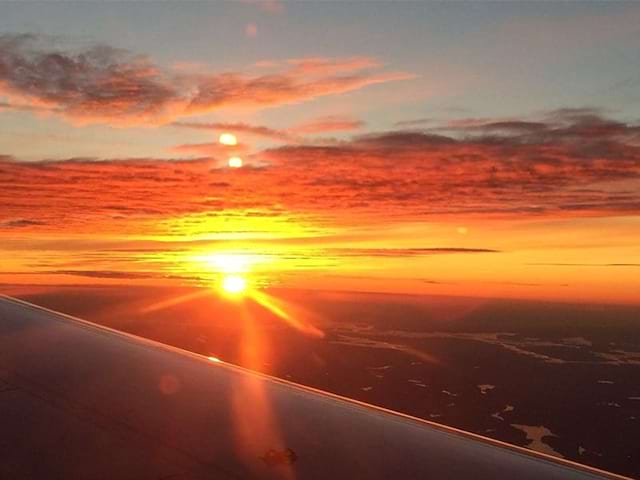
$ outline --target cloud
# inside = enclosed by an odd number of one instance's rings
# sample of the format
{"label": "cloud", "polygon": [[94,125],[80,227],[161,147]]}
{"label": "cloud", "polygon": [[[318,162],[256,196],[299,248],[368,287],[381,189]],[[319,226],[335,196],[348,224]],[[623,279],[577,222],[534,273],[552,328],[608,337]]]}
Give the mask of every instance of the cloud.
{"label": "cloud", "polygon": [[83,270],[54,270],[52,271],[46,271],[41,273],[79,276],[93,278],[124,279],[122,280],[145,279],[151,279],[163,276],[156,273],[128,272],[122,271],[105,271]]}
{"label": "cloud", "polygon": [[336,132],[357,130],[365,126],[365,122],[350,116],[324,116],[300,124],[291,128],[291,131],[304,135],[322,133]]}
{"label": "cloud", "polygon": [[121,125],[166,123],[187,115],[208,113],[224,107],[264,108],[310,100],[322,96],[344,93],[375,84],[410,78],[408,73],[384,71],[376,60],[365,58],[331,59],[327,58],[294,59],[281,66],[279,71],[263,75],[250,75],[238,72],[211,73],[163,68],[148,57],[108,46],[101,45],[66,51],[56,47],[53,40],[31,34],[2,34],[0,38],[0,94],[25,108],[47,109],[51,114],[60,115],[78,122]]}
{"label": "cloud", "polygon": [[[361,135],[329,145],[320,143],[290,144],[252,154],[255,166],[232,171],[216,167],[217,148],[211,144],[181,146],[178,150],[202,155],[194,160],[126,159],[72,159],[56,161],[20,162],[8,156],[0,157],[0,202],[3,218],[42,222],[22,228],[43,231],[68,228],[91,232],[159,232],[170,234],[222,231],[238,234],[249,231],[269,232],[272,227],[291,236],[303,236],[315,228],[443,220],[459,223],[459,217],[500,218],[636,215],[640,213],[640,149],[637,138],[639,127],[585,112],[561,112],[550,113],[540,126],[512,123],[495,131],[496,121],[487,120],[487,130],[474,124],[451,133],[426,131],[392,131]],[[163,223],[177,217],[185,219],[177,226]],[[304,223],[305,231],[294,230]]]}
{"label": "cloud", "polygon": [[499,253],[499,250],[479,248],[445,247],[426,247],[424,248],[349,248],[331,249],[330,252],[339,256],[350,257],[412,257],[436,255],[477,253]]}
{"label": "cloud", "polygon": [[42,107],[27,105],[16,104],[5,102],[0,102],[0,112],[2,109],[22,111],[41,112],[51,111],[52,110]]}
{"label": "cloud", "polygon": [[376,59],[369,57],[353,57],[342,59],[335,59],[323,57],[304,57],[286,60],[286,63],[294,67],[292,73],[294,75],[299,76],[323,74],[324,75],[331,75],[348,73],[365,69],[377,68],[382,65]]}
{"label": "cloud", "polygon": [[434,118],[428,117],[423,118],[419,118],[408,120],[399,121],[394,123],[394,127],[402,128],[406,128],[423,127],[436,121]]}
{"label": "cloud", "polygon": [[8,229],[19,228],[44,225],[44,223],[40,221],[27,219],[23,218],[18,218],[10,220],[0,221],[0,229]]}
{"label": "cloud", "polygon": [[526,265],[545,266],[556,266],[579,267],[640,267],[640,263],[529,263]]}
{"label": "cloud", "polygon": [[239,122],[212,122],[208,123],[192,122],[176,122],[171,125],[178,127],[204,130],[209,131],[225,131],[237,134],[246,134],[267,139],[287,142],[298,140],[298,137],[286,130],[269,128],[269,127]]}
{"label": "cloud", "polygon": [[383,204],[403,205],[406,216],[412,211],[423,215],[478,214],[582,215],[629,214],[640,212],[640,197],[637,186],[640,175],[640,126],[609,119],[590,111],[552,111],[546,120],[534,121],[525,120],[491,121],[455,126],[454,132],[432,131],[395,131],[364,135],[338,145],[292,145],[270,150],[264,154],[270,161],[299,175],[313,170],[318,175],[308,179],[308,186],[333,188],[347,205],[373,206]]}
{"label": "cloud", "polygon": [[325,133],[356,130],[364,126],[364,122],[352,117],[344,116],[323,116],[311,120],[291,127],[286,129],[276,129],[261,125],[255,125],[242,122],[211,122],[207,123],[197,122],[175,122],[171,125],[177,127],[220,132],[224,131],[231,132],[237,135],[243,134],[281,142],[300,143],[307,141],[303,135],[311,135],[321,133]]}
{"label": "cloud", "polygon": [[547,126],[544,122],[538,122],[519,120],[496,120],[488,121],[481,119],[463,119],[459,120],[451,121],[447,126],[438,128],[441,130],[456,131],[462,131],[471,134],[475,132],[479,132],[484,134],[495,133],[514,134],[523,133],[534,133],[546,130]]}
{"label": "cloud", "polygon": [[221,144],[218,142],[204,142],[206,143],[190,144],[182,144],[171,147],[170,151],[187,154],[194,154],[200,156],[206,156],[216,158],[226,158],[231,155],[240,155],[247,154],[250,150],[249,146],[243,142],[233,146],[228,146]]}
{"label": "cloud", "polygon": [[495,138],[502,141],[509,140],[513,143],[542,145],[543,144],[575,144],[581,140],[591,145],[608,141],[622,142],[640,144],[640,125],[632,125],[627,123],[606,118],[601,110],[590,108],[564,108],[550,111],[537,120],[525,119],[500,119],[496,120],[476,119],[463,119],[450,122],[446,125],[433,128],[432,131],[449,132],[456,134],[464,134],[467,138],[477,136],[484,137],[485,141]]}

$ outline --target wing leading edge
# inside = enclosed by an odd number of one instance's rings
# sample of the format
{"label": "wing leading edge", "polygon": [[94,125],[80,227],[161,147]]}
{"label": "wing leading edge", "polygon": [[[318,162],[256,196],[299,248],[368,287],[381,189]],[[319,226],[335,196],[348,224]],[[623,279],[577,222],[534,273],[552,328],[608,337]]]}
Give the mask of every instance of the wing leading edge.
{"label": "wing leading edge", "polygon": [[492,440],[286,382],[131,335],[125,334],[7,297],[0,297],[0,478],[97,479],[357,479],[499,479],[620,479],[624,478]]}

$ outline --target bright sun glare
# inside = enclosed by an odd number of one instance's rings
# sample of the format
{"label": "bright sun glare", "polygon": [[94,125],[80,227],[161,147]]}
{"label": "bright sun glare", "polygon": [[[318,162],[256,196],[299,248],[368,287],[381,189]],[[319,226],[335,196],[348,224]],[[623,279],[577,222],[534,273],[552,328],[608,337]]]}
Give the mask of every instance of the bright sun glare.
{"label": "bright sun glare", "polygon": [[234,168],[238,168],[242,167],[243,163],[242,159],[239,157],[236,156],[229,158],[228,163],[229,167]]}
{"label": "bright sun glare", "polygon": [[218,254],[208,255],[203,257],[203,260],[217,271],[226,273],[227,274],[231,274],[244,273],[249,271],[250,267],[255,261],[252,256],[244,254],[226,253],[220,253]]}
{"label": "bright sun glare", "polygon": [[236,136],[230,133],[224,133],[219,136],[219,142],[224,145],[233,146],[237,145],[237,140]]}
{"label": "bright sun glare", "polygon": [[228,275],[223,278],[222,285],[223,290],[227,293],[235,295],[238,295],[242,293],[246,290],[246,280],[242,277],[238,275]]}

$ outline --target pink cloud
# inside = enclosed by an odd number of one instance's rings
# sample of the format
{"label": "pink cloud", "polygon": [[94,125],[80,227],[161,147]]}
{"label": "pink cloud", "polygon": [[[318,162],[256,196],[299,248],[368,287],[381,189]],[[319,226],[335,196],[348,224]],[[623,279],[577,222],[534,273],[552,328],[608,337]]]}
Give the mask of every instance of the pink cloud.
{"label": "pink cloud", "polygon": [[343,59],[335,59],[323,57],[308,57],[306,58],[289,59],[287,63],[295,67],[293,73],[297,75],[305,75],[314,74],[330,75],[380,67],[380,63],[375,59],[368,57],[354,57]]}
{"label": "pink cloud", "polygon": [[0,94],[26,107],[51,109],[52,114],[63,116],[78,122],[119,125],[167,123],[185,115],[209,113],[223,107],[264,108],[305,101],[323,96],[345,93],[371,85],[410,78],[408,73],[384,71],[376,62],[369,59],[294,59],[283,70],[265,75],[252,75],[236,72],[213,74],[198,71],[168,70],[156,64],[149,58],[106,46],[96,46],[73,53],[59,50],[36,35],[0,35]]}
{"label": "pink cloud", "polygon": [[358,130],[364,126],[364,122],[351,116],[323,116],[300,124],[291,128],[292,131],[301,134],[310,134],[334,132]]}

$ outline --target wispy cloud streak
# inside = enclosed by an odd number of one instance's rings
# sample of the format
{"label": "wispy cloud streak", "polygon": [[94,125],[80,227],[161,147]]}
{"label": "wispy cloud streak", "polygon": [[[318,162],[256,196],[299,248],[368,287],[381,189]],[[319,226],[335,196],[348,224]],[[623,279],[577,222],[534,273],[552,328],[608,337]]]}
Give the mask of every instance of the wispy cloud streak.
{"label": "wispy cloud streak", "polygon": [[51,114],[60,115],[78,122],[120,125],[165,123],[187,115],[208,113],[223,107],[237,107],[260,108],[299,102],[323,96],[349,92],[369,85],[410,78],[408,73],[384,71],[377,61],[360,58],[338,59],[319,58],[295,59],[288,62],[276,72],[263,75],[251,75],[239,72],[208,73],[202,72],[187,72],[165,68],[146,56],[104,45],[99,45],[72,50],[58,48],[52,40],[31,34],[0,34],[0,95],[6,96],[23,108],[48,109]]}

